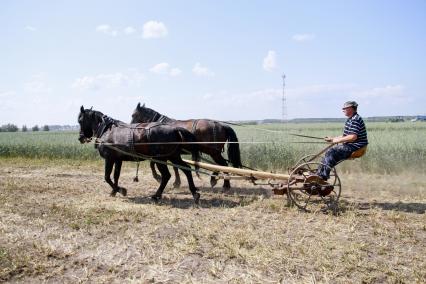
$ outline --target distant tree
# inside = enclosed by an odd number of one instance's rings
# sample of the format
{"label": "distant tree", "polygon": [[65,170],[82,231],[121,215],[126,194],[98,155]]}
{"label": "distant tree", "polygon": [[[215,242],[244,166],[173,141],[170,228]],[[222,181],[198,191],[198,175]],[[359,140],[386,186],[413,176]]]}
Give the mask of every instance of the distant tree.
{"label": "distant tree", "polygon": [[48,125],[44,125],[43,127],[43,131],[49,131],[50,130]]}
{"label": "distant tree", "polygon": [[404,122],[404,119],[401,117],[395,117],[391,118],[387,121],[395,123],[396,122]]}
{"label": "distant tree", "polygon": [[36,125],[32,127],[32,131],[39,131],[39,129],[38,125]]}
{"label": "distant tree", "polygon": [[18,131],[18,127],[16,125],[12,124],[9,123],[9,124],[4,125],[1,127],[2,131],[7,132],[14,132]]}
{"label": "distant tree", "polygon": [[26,125],[23,125],[22,128],[22,132],[27,132],[28,130]]}

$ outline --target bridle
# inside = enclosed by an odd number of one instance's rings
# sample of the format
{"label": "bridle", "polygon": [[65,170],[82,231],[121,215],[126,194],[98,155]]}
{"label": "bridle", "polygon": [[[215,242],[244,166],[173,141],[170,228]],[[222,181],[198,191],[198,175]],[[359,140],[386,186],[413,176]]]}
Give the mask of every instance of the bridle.
{"label": "bridle", "polygon": [[79,136],[79,140],[85,142],[90,142],[94,136],[97,138],[101,137],[110,127],[111,125],[116,124],[117,121],[114,119],[105,115],[102,115],[101,120],[97,125],[95,129],[92,128],[92,136],[90,137],[86,137],[85,133],[84,135],[84,130],[80,129]]}

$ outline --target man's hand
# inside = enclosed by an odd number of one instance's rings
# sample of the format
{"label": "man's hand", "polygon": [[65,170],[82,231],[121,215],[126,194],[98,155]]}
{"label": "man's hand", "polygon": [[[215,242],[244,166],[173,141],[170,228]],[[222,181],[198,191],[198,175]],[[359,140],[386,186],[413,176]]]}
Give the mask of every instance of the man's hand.
{"label": "man's hand", "polygon": [[341,142],[341,137],[328,137],[328,136],[323,139],[327,142],[336,144]]}
{"label": "man's hand", "polygon": [[334,137],[331,142],[335,144],[342,142],[341,141],[341,137]]}

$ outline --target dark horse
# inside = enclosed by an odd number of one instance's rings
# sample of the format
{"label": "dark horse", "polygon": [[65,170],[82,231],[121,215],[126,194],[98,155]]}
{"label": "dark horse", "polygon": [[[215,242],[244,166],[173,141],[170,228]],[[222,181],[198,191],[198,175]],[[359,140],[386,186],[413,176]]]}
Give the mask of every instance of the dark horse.
{"label": "dark horse", "polygon": [[[123,161],[139,161],[150,158],[155,159],[157,166],[160,171],[163,178],[157,192],[151,197],[155,200],[161,199],[162,193],[171,175],[165,163],[169,161],[176,165],[180,166],[187,178],[190,190],[193,196],[195,203],[198,203],[200,196],[194,184],[189,165],[182,161],[180,154],[183,148],[191,152],[194,160],[199,160],[199,152],[198,145],[194,144],[184,144],[181,142],[195,142],[195,137],[186,129],[156,122],[154,123],[127,124],[104,115],[101,112],[89,109],[85,109],[81,106],[78,121],[80,125],[79,141],[82,143],[89,142],[93,136],[97,139],[95,146],[99,151],[100,155],[105,159],[105,181],[112,187],[111,196],[115,196],[118,191],[124,196],[128,193],[126,189],[118,186],[118,182]],[[110,177],[114,165],[115,165],[114,176],[114,183]]]}
{"label": "dark horse", "polygon": [[[222,142],[224,143],[199,144],[199,148],[201,152],[210,155],[217,164],[224,166],[228,165],[227,160],[224,159],[221,154],[223,152],[225,142],[229,140],[228,149],[228,158],[233,167],[238,168],[242,166],[239,146],[237,137],[233,129],[228,125],[217,121],[205,119],[175,120],[161,114],[149,108],[145,107],[145,103],[142,107],[139,102],[132,115],[132,123],[162,122],[177,127],[181,127],[186,129],[192,133],[195,137],[197,142]],[[177,188],[180,184],[180,179],[178,171],[175,167],[174,169],[176,178],[175,185]],[[154,164],[151,163],[152,172],[155,178],[160,181],[161,177],[157,175]],[[210,182],[212,187],[217,183],[217,179],[213,175]],[[223,188],[230,188],[230,184],[229,180],[224,180]]]}

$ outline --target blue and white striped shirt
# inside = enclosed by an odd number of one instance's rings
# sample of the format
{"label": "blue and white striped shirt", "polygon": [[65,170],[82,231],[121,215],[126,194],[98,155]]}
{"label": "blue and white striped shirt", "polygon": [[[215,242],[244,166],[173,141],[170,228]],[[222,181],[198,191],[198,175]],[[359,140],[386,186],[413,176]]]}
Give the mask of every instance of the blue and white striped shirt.
{"label": "blue and white striped shirt", "polygon": [[347,142],[346,145],[350,146],[354,151],[359,149],[367,145],[368,144],[367,133],[363,119],[357,114],[359,113],[355,113],[352,117],[347,119],[345,123],[344,131],[343,132],[343,136],[346,136],[350,134],[355,134],[357,135],[357,139],[353,142]]}

